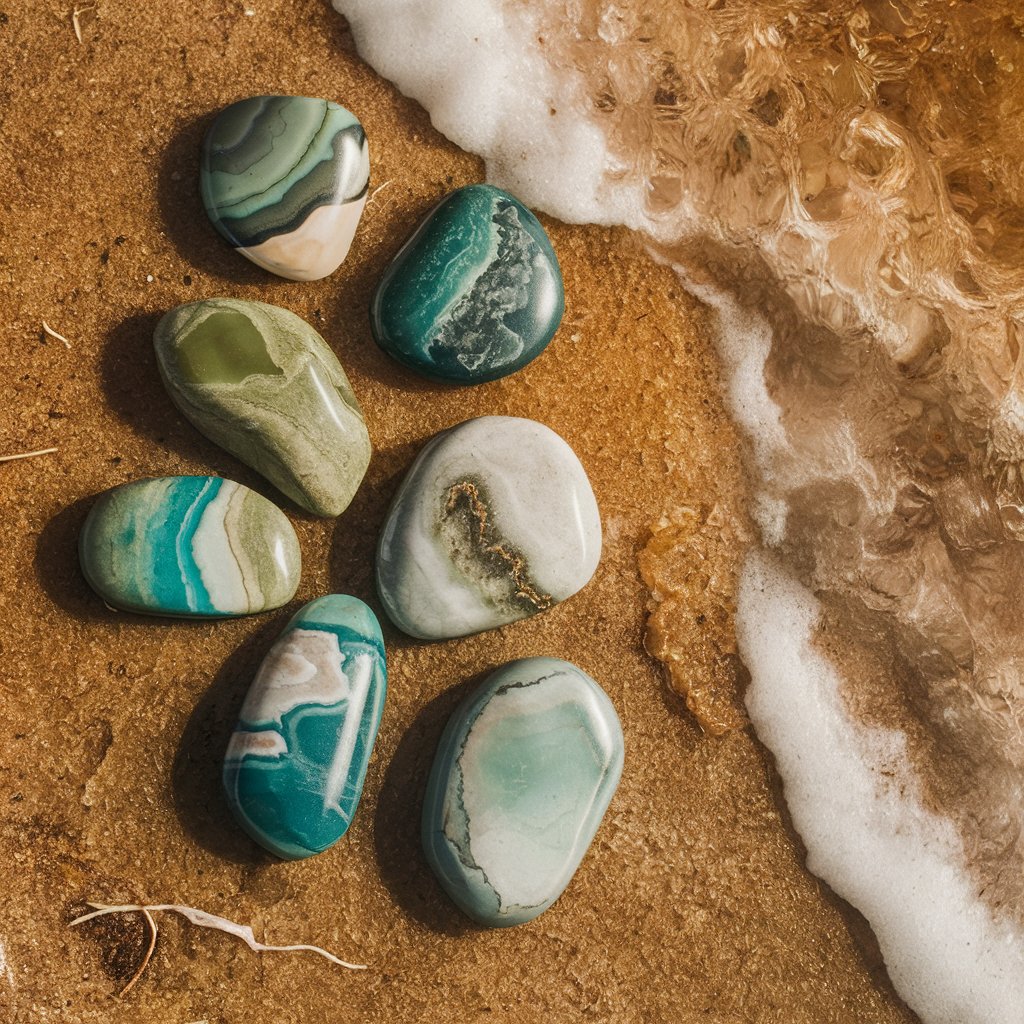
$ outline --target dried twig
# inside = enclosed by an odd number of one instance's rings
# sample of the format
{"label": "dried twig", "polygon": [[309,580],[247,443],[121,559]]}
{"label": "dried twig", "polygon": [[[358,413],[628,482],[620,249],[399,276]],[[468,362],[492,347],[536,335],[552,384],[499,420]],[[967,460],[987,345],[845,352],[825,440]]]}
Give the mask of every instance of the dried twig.
{"label": "dried twig", "polygon": [[158,928],[155,921],[148,908],[143,907],[141,910],[147,923],[150,935],[149,945],[137,970],[119,994],[119,998],[123,998],[141,977],[149,963],[156,945]]}
{"label": "dried twig", "polygon": [[54,453],[58,451],[56,447],[44,449],[1,456],[0,457],[0,463],[12,461]]}
{"label": "dried twig", "polygon": [[139,968],[119,995],[123,995],[134,985],[149,963],[156,940],[156,925],[149,912],[156,911],[169,911],[178,913],[197,926],[216,929],[239,937],[255,952],[311,951],[338,965],[353,970],[365,970],[367,965],[356,965],[342,960],[318,946],[303,944],[278,946],[261,943],[256,940],[250,926],[238,924],[227,919],[188,906],[163,904],[151,905],[108,905],[90,902],[86,905],[94,909],[90,912],[80,916],[69,923],[73,927],[98,917],[114,913],[139,912],[145,914],[152,927],[150,945]]}
{"label": "dried twig", "polygon": [[374,201],[377,195],[393,182],[389,179],[374,189],[367,201],[366,206],[367,210]]}
{"label": "dried twig", "polygon": [[43,320],[42,325],[43,331],[49,336],[62,342],[69,351],[72,346],[67,338],[52,328]]}
{"label": "dried twig", "polygon": [[80,45],[84,42],[81,30],[80,16],[85,13],[96,10],[96,6],[93,2],[80,7],[76,5],[72,13],[72,21],[73,27],[77,40]]}

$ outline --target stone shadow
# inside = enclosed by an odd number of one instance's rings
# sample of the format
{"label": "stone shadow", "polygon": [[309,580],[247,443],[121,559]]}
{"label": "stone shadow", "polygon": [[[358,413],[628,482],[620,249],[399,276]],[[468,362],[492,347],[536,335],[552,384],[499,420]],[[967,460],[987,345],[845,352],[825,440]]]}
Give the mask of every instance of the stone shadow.
{"label": "stone shadow", "polygon": [[374,823],[374,845],[382,880],[396,903],[409,917],[434,931],[452,936],[474,933],[482,929],[459,911],[443,890],[427,864],[421,845],[421,814],[427,779],[440,737],[448,718],[460,703],[494,669],[489,669],[440,694],[423,707],[402,736],[386,770],[378,797]]}
{"label": "stone shadow", "polygon": [[228,656],[188,719],[179,742],[172,770],[172,793],[175,812],[183,828],[203,848],[233,863],[259,867],[279,862],[256,843],[236,824],[221,783],[223,757],[235,726],[243,699],[263,658],[284,627],[292,612],[284,611],[269,618]]}
{"label": "stone shadow", "polygon": [[201,149],[206,132],[220,108],[199,116],[179,121],[164,149],[158,171],[158,201],[166,234],[181,258],[197,271],[239,284],[271,285],[275,283],[286,284],[283,280],[257,266],[233,251],[229,243],[219,235],[207,215],[199,192],[199,172]]}
{"label": "stone shadow", "polygon": [[90,587],[81,571],[78,555],[78,538],[85,519],[95,499],[92,495],[71,503],[49,520],[40,533],[37,540],[33,563],[38,582],[51,601],[79,621],[114,623],[125,613],[110,611]]}
{"label": "stone shadow", "polygon": [[329,578],[335,591],[359,597],[372,608],[380,621],[388,647],[405,646],[413,641],[393,628],[383,609],[376,591],[375,572],[376,549],[381,528],[394,494],[415,454],[415,445],[401,445],[386,451],[375,450],[368,471],[348,508],[335,520],[329,559]]}

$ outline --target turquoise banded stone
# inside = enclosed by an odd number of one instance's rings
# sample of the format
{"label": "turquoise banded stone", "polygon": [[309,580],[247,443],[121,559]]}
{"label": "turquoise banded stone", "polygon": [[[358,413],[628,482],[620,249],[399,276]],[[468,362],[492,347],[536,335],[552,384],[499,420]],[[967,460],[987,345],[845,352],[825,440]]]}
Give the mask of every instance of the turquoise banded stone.
{"label": "turquoise banded stone", "polygon": [[200,190],[207,213],[219,233],[243,255],[265,269],[291,280],[317,280],[333,272],[345,260],[365,204],[369,179],[369,154],[363,127],[352,113],[335,103],[323,99],[289,96],[262,96],[239,101],[224,109],[213,122],[203,144],[200,171]]}
{"label": "turquoise banded stone", "polygon": [[216,297],[174,308],[159,321],[153,337],[161,377],[175,405],[204,434],[265,476],[297,504],[319,516],[338,516],[349,505],[366,471],[372,451],[363,414],[341,364],[323,338],[305,321],[286,309],[263,303]]}
{"label": "turquoise banded stone", "polygon": [[237,616],[278,608],[293,598],[300,578],[301,558],[297,537],[287,517],[268,499],[237,483],[214,476],[184,476],[139,480],[102,493],[89,512],[79,536],[80,565],[89,584],[109,605],[125,610],[150,614],[199,618]]}
{"label": "turquoise banded stone", "polygon": [[266,656],[248,692],[225,756],[223,782],[229,803],[239,823],[254,840],[282,859],[301,859],[326,850],[345,834],[355,814],[383,709],[386,687],[385,653],[379,624],[372,611],[359,599],[342,595],[327,595],[300,608]]}
{"label": "turquoise banded stone", "polygon": [[545,231],[535,216],[513,196],[485,183],[459,189],[445,198],[431,211],[390,264],[375,293],[371,306],[371,327],[378,345],[401,363],[430,378],[460,384],[474,384],[493,380],[515,372],[540,354],[553,337],[564,311],[563,281],[556,256]]}
{"label": "turquoise banded stone", "polygon": [[540,657],[513,661],[494,672],[454,713],[444,730],[429,778],[422,818],[422,841],[427,860],[446,892],[461,910],[481,925],[496,927],[516,925],[536,918],[555,902],[571,880],[592,841],[620,779],[624,754],[623,736],[615,709],[601,687],[578,667],[559,659]]}

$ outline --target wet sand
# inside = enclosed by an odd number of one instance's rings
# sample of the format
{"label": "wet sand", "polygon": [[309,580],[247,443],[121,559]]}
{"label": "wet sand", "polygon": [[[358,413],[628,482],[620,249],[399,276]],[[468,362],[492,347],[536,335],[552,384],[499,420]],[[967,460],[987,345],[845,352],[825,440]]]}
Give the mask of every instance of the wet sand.
{"label": "wet sand", "polygon": [[[695,653],[675,676],[713,699],[716,715],[738,716],[743,673],[731,652],[732,573],[745,527],[740,447],[719,401],[713,352],[697,308],[626,233],[545,222],[566,274],[567,317],[546,355],[512,378],[467,391],[428,385],[392,364],[372,343],[365,314],[373,286],[412,225],[447,189],[483,178],[483,167],[432,131],[423,111],[374,75],[356,56],[340,17],[313,0],[229,1],[154,9],[108,0],[82,15],[80,45],[66,6],[15,0],[0,19],[0,173],[9,186],[0,214],[1,454],[57,446],[56,454],[0,466],[4,558],[0,567],[0,850],[5,909],[1,922],[0,1019],[12,1021],[380,1021],[895,1022],[913,1019],[894,997],[865,926],[804,869],[764,751],[744,727],[712,739],[700,730],[643,646],[648,595],[639,558],[654,529],[679,555],[651,584],[668,596],[661,641]],[[485,412],[538,418],[565,436],[593,479],[607,534],[601,569],[583,593],[541,617],[474,638],[432,646],[388,630],[390,693],[361,808],[349,835],[324,856],[293,865],[271,861],[232,824],[219,791],[219,762],[240,701],[260,659],[293,610],[222,624],[171,622],[112,613],[89,591],[76,566],[76,534],[96,492],[140,476],[217,472],[283,501],[266,483],[202,437],[177,414],[160,385],[150,343],[155,321],[172,305],[218,294],[279,303],[312,322],[340,356],[367,416],[376,455],[354,505],[337,521],[317,521],[285,505],[300,535],[305,566],[296,605],[328,591],[350,592],[372,603],[372,548],[390,496],[421,442],[438,430]],[[623,782],[588,857],[559,904],[535,922],[507,932],[481,932],[459,916],[430,876],[418,849],[418,813],[427,769],[444,720],[474,679],[505,660],[542,653],[571,659],[603,683],[620,712],[628,746]],[[373,196],[347,263],[327,281],[298,285],[273,278],[228,250],[204,218],[195,183],[198,144],[213,112],[232,100],[267,91],[329,96],[356,111],[370,136]],[[314,942],[371,969],[352,974],[306,954],[255,955],[237,940],[164,916],[152,965],[123,1003],[115,998],[143,954],[144,926],[133,916],[67,930],[84,901],[184,903],[249,924],[264,942]],[[71,350],[42,332],[42,320],[69,339]]]}

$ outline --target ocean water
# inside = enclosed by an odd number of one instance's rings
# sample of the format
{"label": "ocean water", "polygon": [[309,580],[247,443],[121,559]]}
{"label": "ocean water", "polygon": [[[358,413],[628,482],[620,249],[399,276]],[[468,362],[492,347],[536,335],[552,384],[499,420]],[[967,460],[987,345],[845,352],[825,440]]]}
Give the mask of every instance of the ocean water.
{"label": "ocean water", "polygon": [[556,217],[633,227],[714,314],[729,410],[746,434],[758,536],[741,574],[737,619],[740,653],[751,674],[746,711],[775,757],[792,817],[808,849],[808,867],[863,912],[873,927],[896,989],[925,1022],[1024,1022],[1024,749],[1024,161],[1024,14],[1012,0],[630,0],[333,0],[349,20],[360,52],[379,72],[426,107],[440,132],[486,160],[488,178]]}

